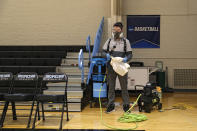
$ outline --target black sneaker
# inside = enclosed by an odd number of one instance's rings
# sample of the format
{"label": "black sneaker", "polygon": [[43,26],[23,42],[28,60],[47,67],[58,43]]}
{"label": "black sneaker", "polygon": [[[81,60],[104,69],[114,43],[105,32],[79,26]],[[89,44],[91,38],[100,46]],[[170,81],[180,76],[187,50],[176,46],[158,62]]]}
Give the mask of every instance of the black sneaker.
{"label": "black sneaker", "polygon": [[129,111],[130,107],[129,105],[123,105],[123,108],[124,112],[127,112],[128,111],[128,113],[130,113],[130,110],[129,112],[128,109]]}
{"label": "black sneaker", "polygon": [[105,112],[108,113],[109,113],[115,110],[115,105],[114,104],[110,104],[107,108]]}

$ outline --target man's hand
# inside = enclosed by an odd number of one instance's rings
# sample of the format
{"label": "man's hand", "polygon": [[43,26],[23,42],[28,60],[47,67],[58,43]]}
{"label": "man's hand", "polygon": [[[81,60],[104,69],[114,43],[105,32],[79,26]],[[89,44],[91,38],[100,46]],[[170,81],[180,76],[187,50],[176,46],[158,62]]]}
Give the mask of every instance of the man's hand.
{"label": "man's hand", "polygon": [[124,63],[127,63],[128,60],[127,57],[124,57],[123,60]]}
{"label": "man's hand", "polygon": [[106,54],[107,61],[110,61],[111,57],[109,53]]}

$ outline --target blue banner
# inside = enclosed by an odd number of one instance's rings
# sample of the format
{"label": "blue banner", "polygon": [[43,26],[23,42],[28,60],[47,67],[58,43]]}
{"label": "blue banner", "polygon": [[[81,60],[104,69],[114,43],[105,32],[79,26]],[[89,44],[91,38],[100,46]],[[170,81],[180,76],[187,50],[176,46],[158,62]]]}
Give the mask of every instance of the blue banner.
{"label": "blue banner", "polygon": [[127,38],[129,39],[132,48],[160,48],[160,16],[158,15],[131,15],[127,16]]}

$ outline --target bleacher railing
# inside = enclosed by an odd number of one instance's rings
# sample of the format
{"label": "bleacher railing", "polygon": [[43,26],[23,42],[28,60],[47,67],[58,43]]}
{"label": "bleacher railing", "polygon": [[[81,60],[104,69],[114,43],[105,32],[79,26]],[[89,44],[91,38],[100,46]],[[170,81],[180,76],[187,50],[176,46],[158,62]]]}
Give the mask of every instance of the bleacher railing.
{"label": "bleacher railing", "polygon": [[88,51],[89,55],[89,62],[90,64],[91,56],[91,51],[90,46],[91,42],[90,35],[89,35],[86,40],[86,51]]}
{"label": "bleacher railing", "polygon": [[[91,62],[92,58],[92,57],[96,56],[99,51],[100,45],[102,38],[103,29],[104,23],[104,16],[101,21],[95,37],[93,50],[90,62]],[[93,65],[94,64],[90,63],[90,66],[88,75],[87,84],[89,84],[89,80],[91,79],[91,75],[93,70]]]}
{"label": "bleacher railing", "polygon": [[80,49],[79,55],[78,58],[78,66],[81,71],[81,83],[84,83],[84,62],[83,53],[83,49]]}

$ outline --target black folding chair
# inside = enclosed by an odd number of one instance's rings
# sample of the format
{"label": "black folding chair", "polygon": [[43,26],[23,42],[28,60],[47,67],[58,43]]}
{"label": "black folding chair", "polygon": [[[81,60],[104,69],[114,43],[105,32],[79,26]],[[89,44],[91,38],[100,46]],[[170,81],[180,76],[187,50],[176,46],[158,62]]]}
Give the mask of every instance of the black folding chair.
{"label": "black folding chair", "polygon": [[[9,104],[9,102],[13,103],[17,102],[21,102],[32,101],[32,106],[30,111],[29,118],[28,122],[27,127],[29,127],[31,120],[31,118],[33,110],[34,104],[34,100],[35,96],[38,91],[37,89],[38,81],[38,77],[37,73],[31,72],[20,72],[22,73],[18,73],[14,78],[13,82],[12,86],[13,85],[10,89],[10,93],[4,95],[4,98],[6,102],[4,106],[3,112],[2,114],[0,126],[3,127],[3,125],[8,108]],[[15,116],[16,118],[16,113]]]}
{"label": "black folding chair", "polygon": [[[43,103],[42,104],[50,102],[57,103],[62,103],[62,111],[60,124],[59,129],[62,130],[63,115],[65,110],[64,109],[65,105],[66,107],[67,119],[67,121],[69,121],[68,110],[67,93],[67,87],[68,79],[67,75],[66,75],[63,73],[58,73],[53,72],[49,73],[46,73],[43,77],[43,79],[41,83],[40,90],[40,94],[36,95],[36,99],[37,103],[36,112],[34,118],[34,120],[32,128],[35,129],[35,124],[37,115],[39,111],[39,103]],[[58,95],[54,94],[54,95],[41,94],[42,92],[42,90],[46,89],[46,84],[49,82],[53,83],[56,82],[65,82],[66,84],[65,83],[65,88],[64,95]],[[42,115],[43,121],[45,121],[44,110],[43,104],[42,106]]]}
{"label": "black folding chair", "polygon": [[[10,87],[12,86],[13,74],[10,72],[0,72],[0,101],[5,101],[4,96],[6,94],[10,93]],[[12,104],[12,110],[13,116],[13,120],[16,120],[17,119],[16,116],[15,103],[14,102],[10,103]]]}

